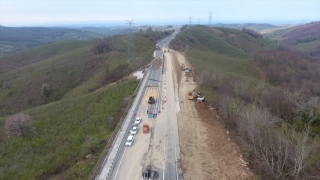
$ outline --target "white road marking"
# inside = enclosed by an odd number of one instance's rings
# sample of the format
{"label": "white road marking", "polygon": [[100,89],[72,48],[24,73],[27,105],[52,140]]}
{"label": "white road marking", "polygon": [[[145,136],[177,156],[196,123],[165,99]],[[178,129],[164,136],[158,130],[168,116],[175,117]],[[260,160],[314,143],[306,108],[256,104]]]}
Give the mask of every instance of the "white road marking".
{"label": "white road marking", "polygon": [[117,175],[122,162],[126,149],[126,148],[125,146],[124,153],[123,151],[122,156],[117,170],[115,176],[114,180],[116,180]]}

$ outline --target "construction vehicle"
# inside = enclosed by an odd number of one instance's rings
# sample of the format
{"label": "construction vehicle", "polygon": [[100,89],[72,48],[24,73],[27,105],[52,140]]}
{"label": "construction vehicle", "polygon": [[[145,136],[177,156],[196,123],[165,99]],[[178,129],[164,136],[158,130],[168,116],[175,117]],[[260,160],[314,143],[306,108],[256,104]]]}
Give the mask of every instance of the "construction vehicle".
{"label": "construction vehicle", "polygon": [[193,94],[191,93],[193,92],[188,91],[188,100],[193,100],[194,98]]}
{"label": "construction vehicle", "polygon": [[186,69],[184,63],[182,63],[181,67],[181,71],[184,71]]}
{"label": "construction vehicle", "polygon": [[192,72],[193,71],[195,71],[191,69],[186,67],[184,63],[182,63],[181,67],[181,71],[185,71],[186,74],[188,74]]}
{"label": "construction vehicle", "polygon": [[152,96],[150,96],[148,102],[150,104],[155,104],[155,98]]}
{"label": "construction vehicle", "polygon": [[197,98],[197,102],[203,102],[205,97],[204,96],[200,96],[200,94]]}
{"label": "construction vehicle", "polygon": [[149,131],[149,127],[148,123],[144,123],[146,124],[143,124],[143,133],[148,133]]}

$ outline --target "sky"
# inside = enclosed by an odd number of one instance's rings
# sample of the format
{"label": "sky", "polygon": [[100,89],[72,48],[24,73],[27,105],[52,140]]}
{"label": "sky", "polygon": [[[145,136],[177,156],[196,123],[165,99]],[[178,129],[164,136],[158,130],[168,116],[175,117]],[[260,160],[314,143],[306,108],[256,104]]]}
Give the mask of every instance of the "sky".
{"label": "sky", "polygon": [[36,26],[77,25],[94,24],[98,26],[110,26],[113,24],[126,25],[124,20],[134,20],[135,25],[166,24],[187,24],[191,16],[192,24],[208,24],[209,20],[209,14],[212,13],[212,20],[213,24],[218,23],[260,23],[283,24],[295,24],[306,23],[314,21],[320,21],[320,0],[0,0],[0,25],[5,26]]}

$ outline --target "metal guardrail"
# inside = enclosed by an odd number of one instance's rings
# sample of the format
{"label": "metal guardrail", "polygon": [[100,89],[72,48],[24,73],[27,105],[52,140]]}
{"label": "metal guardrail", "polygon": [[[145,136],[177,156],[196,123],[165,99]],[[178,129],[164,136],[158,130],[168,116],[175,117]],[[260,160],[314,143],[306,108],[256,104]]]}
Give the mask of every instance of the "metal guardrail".
{"label": "metal guardrail", "polygon": [[[116,136],[108,153],[103,163],[98,176],[94,179],[98,180],[103,179],[109,180],[111,177],[114,168],[117,163],[120,156],[119,156],[123,151],[125,147],[125,142],[127,137],[129,133],[130,125],[131,120],[135,117],[134,113],[137,109],[137,105],[141,103],[142,97],[141,95],[145,92],[145,85],[150,76],[150,69],[146,74],[141,81],[142,82],[140,85],[139,90],[135,98],[131,108],[128,112],[125,118],[123,123],[120,128]],[[101,177],[101,175],[106,165],[106,164],[111,161],[110,167],[107,167],[107,173],[103,174],[106,175],[106,177]],[[121,137],[122,135],[120,142],[121,143],[115,144],[120,141],[118,140],[120,135]]]}

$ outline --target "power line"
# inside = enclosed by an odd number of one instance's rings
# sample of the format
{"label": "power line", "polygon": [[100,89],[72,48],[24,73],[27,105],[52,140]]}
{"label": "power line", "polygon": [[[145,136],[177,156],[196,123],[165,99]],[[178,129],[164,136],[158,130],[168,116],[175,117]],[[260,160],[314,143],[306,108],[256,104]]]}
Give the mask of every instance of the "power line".
{"label": "power line", "polygon": [[212,12],[210,12],[208,26],[211,27],[212,25]]}
{"label": "power line", "polygon": [[189,21],[188,34],[189,37],[192,37],[191,26],[192,21],[192,17],[189,17]]}
{"label": "power line", "polygon": [[132,29],[131,25],[135,23],[132,22],[135,20],[127,20],[126,19],[127,23],[125,23],[129,25],[129,40],[128,55],[128,59],[129,61],[133,61],[136,60],[136,56],[134,46],[133,40]]}

